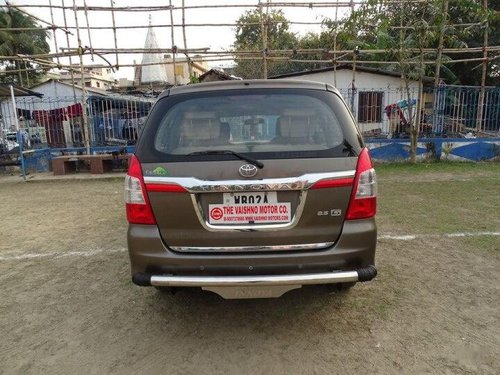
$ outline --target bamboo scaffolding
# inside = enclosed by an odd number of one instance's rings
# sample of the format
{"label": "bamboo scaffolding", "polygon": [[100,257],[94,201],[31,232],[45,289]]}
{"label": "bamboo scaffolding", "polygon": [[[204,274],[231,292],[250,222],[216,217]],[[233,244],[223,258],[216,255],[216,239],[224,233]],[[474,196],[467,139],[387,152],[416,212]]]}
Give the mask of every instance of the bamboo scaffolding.
{"label": "bamboo scaffolding", "polygon": [[[27,12],[22,9],[20,9],[20,6],[11,4],[9,1],[5,0],[6,5],[7,7],[11,7],[22,13],[27,16],[31,17],[36,20],[45,24],[49,25],[51,29],[56,28],[54,29],[59,29],[63,31],[72,35],[73,35],[70,31],[66,29],[59,26],[54,25],[49,22],[42,19]],[[50,7],[50,5],[47,6]],[[4,6],[3,6],[1,7],[6,7]]]}
{"label": "bamboo scaffolding", "polygon": [[[213,55],[220,57],[223,56],[231,56],[238,59],[246,55],[250,56],[254,55],[257,56],[262,53],[258,51],[208,51],[208,48],[191,49],[187,50],[181,49],[162,48],[156,49],[141,49],[119,49],[118,51],[114,49],[94,49],[92,52],[101,55],[114,54],[117,52],[123,54],[153,53],[172,53],[175,51],[178,53],[195,53],[208,56]],[[60,53],[36,54],[31,56],[35,58],[49,58],[77,56],[81,54],[87,54],[91,53],[88,49],[82,47],[82,49],[69,48],[60,48],[64,51]],[[267,53],[268,56],[283,54],[293,55],[300,54],[311,54],[323,52],[329,54],[333,54],[333,51],[315,50],[274,50]],[[442,49],[446,53],[474,53],[483,52],[483,47],[464,50]],[[394,51],[390,49],[385,50],[366,50],[360,51],[360,54],[367,53],[381,54]],[[483,61],[484,58],[475,58],[456,60],[451,59],[444,64],[454,61],[456,62],[471,61]],[[0,60],[15,60],[18,56],[12,55],[10,56],[0,56]],[[488,52],[500,51],[499,45],[485,48]],[[398,61],[388,61],[382,62],[374,60],[373,63],[386,63],[391,64],[398,63]],[[350,54],[352,51],[347,50],[337,51],[339,53]],[[419,52],[408,48],[407,52],[416,54]],[[431,49],[424,49],[424,53],[435,52]],[[322,62],[332,60],[318,60]],[[69,52],[64,52],[66,50]]]}
{"label": "bamboo scaffolding", "polygon": [[[335,63],[331,60],[306,60],[272,57],[267,57],[267,61],[278,62],[288,62],[310,64],[316,64],[320,63],[329,64],[333,67]],[[145,63],[139,63],[121,64],[120,67],[134,67],[143,66],[166,65],[174,64],[172,61],[163,61],[165,62]],[[356,64],[393,65],[397,65],[397,62],[385,61],[361,60],[357,59]],[[74,66],[52,63],[45,65],[53,68],[59,67],[69,71],[79,72]],[[212,58],[202,59],[206,62],[212,62],[233,61],[235,57],[216,57]],[[448,64],[463,62],[481,61],[485,58],[477,58],[473,59],[466,59],[452,60],[445,63]],[[0,74],[8,74],[14,72],[21,72],[35,70],[37,68],[29,69],[20,69],[16,70],[0,71]],[[240,60],[258,61],[262,61],[262,56],[256,57],[241,57]],[[101,64],[93,64],[92,68],[113,68],[116,66]],[[336,64],[352,64],[354,60],[338,60]],[[435,64],[435,60],[422,61],[422,64],[429,65]],[[417,65],[421,63],[420,61],[409,61],[404,64]],[[42,63],[32,59],[30,55],[29,60],[33,61],[38,64],[43,65]],[[20,62],[28,58],[19,58]]]}

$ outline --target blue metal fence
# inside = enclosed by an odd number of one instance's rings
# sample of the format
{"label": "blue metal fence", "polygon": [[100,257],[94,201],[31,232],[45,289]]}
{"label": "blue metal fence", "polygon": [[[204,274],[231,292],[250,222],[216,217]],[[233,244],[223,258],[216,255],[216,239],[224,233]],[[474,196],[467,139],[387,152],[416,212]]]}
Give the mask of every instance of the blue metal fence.
{"label": "blue metal fence", "polygon": [[[498,137],[500,129],[500,87],[486,88],[484,97],[483,116],[478,126],[477,118],[478,114],[480,91],[479,87],[443,85],[436,88],[425,89],[422,98],[422,103],[418,103],[418,94],[415,87],[411,88],[409,98],[405,90],[389,88],[349,89],[340,91],[351,108],[366,138],[391,139],[404,139],[409,137],[409,121],[416,118],[417,107],[421,109],[419,129],[420,138],[432,138],[436,137],[455,138]],[[0,103],[0,129],[1,151],[5,152],[8,144],[7,138],[12,138],[14,115],[18,118],[28,148],[39,148],[62,149],[84,147],[84,134],[81,104],[75,102],[74,97],[46,98],[37,98],[30,97],[16,99],[17,113],[13,113],[13,108],[9,99]],[[154,99],[118,96],[92,96],[87,99],[88,133],[91,147],[129,146],[134,144]]]}

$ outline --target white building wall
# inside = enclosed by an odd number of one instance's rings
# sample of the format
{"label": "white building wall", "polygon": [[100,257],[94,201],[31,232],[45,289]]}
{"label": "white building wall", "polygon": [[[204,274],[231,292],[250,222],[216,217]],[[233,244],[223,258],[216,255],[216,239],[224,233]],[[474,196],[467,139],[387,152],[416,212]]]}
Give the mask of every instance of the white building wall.
{"label": "white building wall", "polygon": [[[392,76],[367,72],[356,71],[355,78],[355,87],[358,95],[361,91],[379,91],[383,92],[383,101],[382,110],[386,106],[397,102],[406,98],[406,92],[401,90],[402,83],[399,77]],[[358,103],[359,95],[355,96],[353,108],[351,108],[352,104],[349,95],[349,91],[352,86],[353,73],[352,70],[342,69],[336,71],[336,85],[334,84],[335,80],[335,76],[334,71],[322,72],[315,72],[287,78],[279,78],[290,80],[306,80],[330,84],[338,89],[342,94],[348,105],[351,109],[356,119],[358,118]],[[379,128],[383,133],[389,133],[389,122],[385,113],[382,113],[382,123],[359,123],[361,131],[367,131]],[[417,98],[418,82],[413,80],[410,85],[412,93],[412,99]]]}

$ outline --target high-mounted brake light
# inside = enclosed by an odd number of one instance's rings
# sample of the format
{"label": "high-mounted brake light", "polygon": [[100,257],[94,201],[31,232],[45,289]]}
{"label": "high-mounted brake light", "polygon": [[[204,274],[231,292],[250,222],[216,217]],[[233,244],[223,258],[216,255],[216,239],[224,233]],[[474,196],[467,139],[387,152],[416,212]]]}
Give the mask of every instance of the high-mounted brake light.
{"label": "high-mounted brake light", "polygon": [[129,169],[125,181],[125,198],[127,217],[128,223],[151,225],[155,225],[156,221],[146,192],[141,166],[139,161],[134,154],[130,160]]}
{"label": "high-mounted brake light", "polygon": [[351,195],[349,206],[346,216],[346,220],[352,220],[368,218],[375,216],[376,212],[376,199],[377,189],[376,174],[367,148],[364,148],[359,155],[353,189]]}

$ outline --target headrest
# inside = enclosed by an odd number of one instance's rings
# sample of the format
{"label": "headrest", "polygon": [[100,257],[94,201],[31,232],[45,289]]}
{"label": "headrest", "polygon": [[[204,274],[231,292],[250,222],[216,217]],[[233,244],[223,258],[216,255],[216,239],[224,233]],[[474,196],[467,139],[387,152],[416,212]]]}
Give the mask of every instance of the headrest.
{"label": "headrest", "polygon": [[212,117],[207,117],[207,112],[203,113],[187,113],[181,126],[181,135],[187,139],[198,140],[206,140],[218,138],[220,134],[220,125],[219,120],[215,119],[215,115]]}
{"label": "headrest", "polygon": [[277,127],[278,125],[278,133],[281,137],[290,138],[302,138],[309,137],[310,129],[310,121],[309,117],[303,116],[298,117],[290,116],[281,116],[278,120]]}

